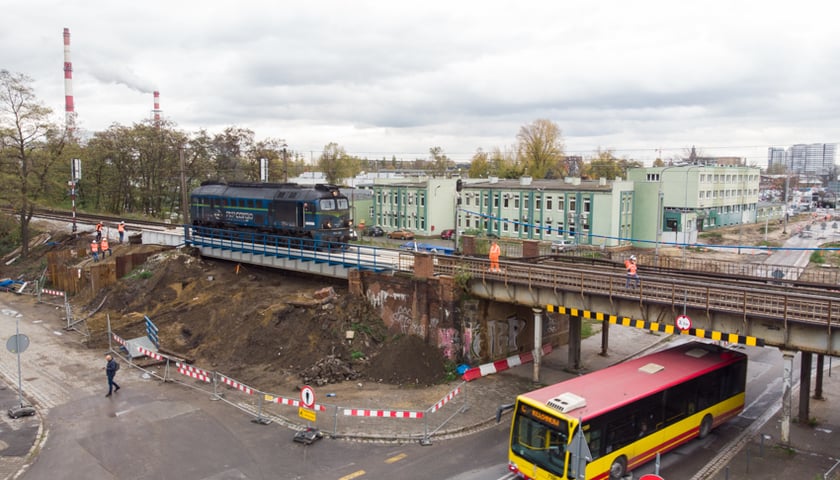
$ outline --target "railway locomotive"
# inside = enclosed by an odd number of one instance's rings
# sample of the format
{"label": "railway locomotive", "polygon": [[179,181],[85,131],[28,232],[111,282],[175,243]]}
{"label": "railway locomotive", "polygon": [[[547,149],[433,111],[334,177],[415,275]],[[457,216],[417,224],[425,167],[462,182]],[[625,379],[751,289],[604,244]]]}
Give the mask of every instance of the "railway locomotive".
{"label": "railway locomotive", "polygon": [[190,213],[193,226],[265,233],[287,237],[311,239],[320,242],[334,242],[347,243],[352,225],[349,202],[336,185],[326,184],[307,186],[291,183],[255,183],[206,181],[191,192]]}

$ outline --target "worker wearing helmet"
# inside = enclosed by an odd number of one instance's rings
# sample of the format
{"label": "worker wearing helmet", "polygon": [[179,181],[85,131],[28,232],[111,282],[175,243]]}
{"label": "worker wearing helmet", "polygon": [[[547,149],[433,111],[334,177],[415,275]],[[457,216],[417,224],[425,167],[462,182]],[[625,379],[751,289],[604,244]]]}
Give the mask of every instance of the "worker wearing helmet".
{"label": "worker wearing helmet", "polygon": [[625,262],[625,266],[627,273],[625,288],[629,288],[632,281],[634,288],[639,287],[640,283],[640,279],[638,275],[637,270],[636,257],[631,255]]}

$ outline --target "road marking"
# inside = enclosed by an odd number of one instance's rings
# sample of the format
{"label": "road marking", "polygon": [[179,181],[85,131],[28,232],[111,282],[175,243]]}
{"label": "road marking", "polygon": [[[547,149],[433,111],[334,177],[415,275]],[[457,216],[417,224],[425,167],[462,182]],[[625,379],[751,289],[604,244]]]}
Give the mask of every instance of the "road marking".
{"label": "road marking", "polygon": [[397,462],[407,457],[407,454],[403,453],[402,453],[395,456],[389,458],[385,460],[385,463],[389,464]]}
{"label": "road marking", "polygon": [[364,470],[360,470],[340,478],[339,480],[349,480],[357,478],[362,476],[366,473]]}

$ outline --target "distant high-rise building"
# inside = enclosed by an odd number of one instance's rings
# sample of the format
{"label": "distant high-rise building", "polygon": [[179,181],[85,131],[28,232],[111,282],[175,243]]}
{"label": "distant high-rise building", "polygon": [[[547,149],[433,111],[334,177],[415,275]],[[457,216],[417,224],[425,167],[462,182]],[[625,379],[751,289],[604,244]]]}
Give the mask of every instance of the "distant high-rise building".
{"label": "distant high-rise building", "polygon": [[786,150],[772,147],[768,149],[768,168],[779,164],[784,165],[786,171],[792,174],[815,177],[828,175],[835,171],[836,144],[832,143],[825,144],[817,143],[813,144],[797,144],[790,147]]}

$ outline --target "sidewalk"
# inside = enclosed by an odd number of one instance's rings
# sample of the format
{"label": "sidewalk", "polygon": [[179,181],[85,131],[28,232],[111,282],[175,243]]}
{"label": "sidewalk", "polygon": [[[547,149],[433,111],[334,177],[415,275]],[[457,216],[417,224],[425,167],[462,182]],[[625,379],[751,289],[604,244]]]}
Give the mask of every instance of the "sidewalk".
{"label": "sidewalk", "polygon": [[[82,349],[67,336],[55,337],[50,328],[34,329],[30,327],[26,332],[32,339],[31,350],[24,353],[24,394],[33,393],[39,407],[39,415],[11,420],[4,410],[17,404],[17,371],[13,355],[3,355],[0,367],[4,382],[0,382],[0,406],[4,409],[0,423],[0,478],[18,478],[37,455],[49,451],[52,460],[68,453],[63,451],[67,445],[53,435],[46,441],[50,417],[60,417],[59,406],[65,415],[78,406],[87,412],[93,399],[100,400],[103,388],[101,352]],[[779,447],[781,414],[778,410],[746,427],[739,439],[726,446],[717,458],[692,479],[821,479],[840,456],[840,361],[834,358],[833,372],[824,374],[823,400],[811,400],[811,417],[815,420],[814,425],[791,424],[791,448]],[[495,415],[499,405],[512,403],[518,394],[533,389],[533,364],[527,364],[468,383],[464,397],[469,407],[466,412],[456,415],[430,438],[434,442],[465,436],[495,425]],[[673,337],[638,329],[610,325],[608,356],[601,356],[601,335],[596,334],[582,341],[581,372],[568,371],[568,347],[560,347],[542,359],[540,372],[540,384],[551,384],[591,371],[603,368],[652,349],[664,346]],[[360,422],[350,438],[360,441],[391,441],[404,444],[405,423],[377,419],[371,422]],[[173,385],[157,389],[161,405],[180,395],[199,409],[202,397]],[[251,423],[236,421],[227,431],[231,436],[224,441],[238,442]],[[403,392],[404,408],[428,408],[428,401]],[[124,377],[134,392],[147,387],[123,369]],[[14,329],[13,317],[0,316],[4,337]],[[50,389],[39,382],[46,378],[56,382],[76,385]],[[238,420],[242,413],[231,407],[224,407],[222,415]],[[277,431],[289,432],[285,427],[277,425],[265,430],[265,435],[276,435]],[[799,393],[793,390],[794,418]],[[72,371],[64,371],[68,361],[73,365]],[[12,297],[1,297],[0,301],[10,303]],[[40,415],[46,401],[46,419]],[[80,419],[78,428],[90,428]],[[115,429],[112,435],[130,435]],[[509,422],[509,413],[501,422]],[[100,441],[107,443],[107,436]]]}

